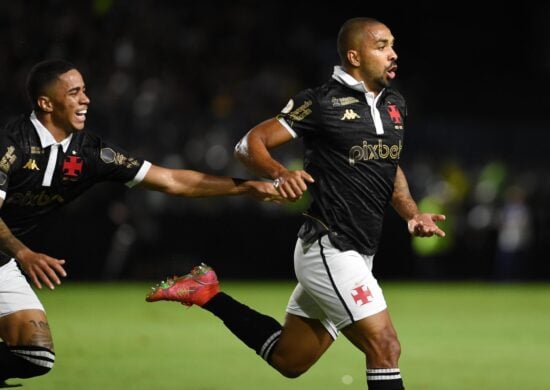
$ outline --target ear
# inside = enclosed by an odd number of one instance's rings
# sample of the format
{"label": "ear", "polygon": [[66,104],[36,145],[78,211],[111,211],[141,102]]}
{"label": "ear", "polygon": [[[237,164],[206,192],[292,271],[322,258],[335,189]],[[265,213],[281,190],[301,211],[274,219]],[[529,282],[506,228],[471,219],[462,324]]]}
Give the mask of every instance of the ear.
{"label": "ear", "polygon": [[359,67],[360,66],[359,53],[357,50],[348,50],[347,53],[347,57],[349,64],[355,67]]}
{"label": "ear", "polygon": [[43,95],[38,97],[37,102],[38,105],[43,112],[51,113],[53,110],[53,106],[52,102],[49,97]]}

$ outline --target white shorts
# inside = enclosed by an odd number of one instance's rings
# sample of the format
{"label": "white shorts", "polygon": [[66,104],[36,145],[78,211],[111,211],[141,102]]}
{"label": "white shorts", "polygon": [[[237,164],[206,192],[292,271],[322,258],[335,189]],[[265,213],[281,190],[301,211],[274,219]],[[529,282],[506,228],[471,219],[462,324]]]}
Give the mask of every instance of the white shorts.
{"label": "white shorts", "polygon": [[305,249],[302,240],[298,239],[295,250],[294,259],[295,271],[298,283],[289,300],[286,311],[291,314],[320,320],[330,334],[335,340],[341,329],[354,322],[382,311],[387,307],[382,291],[372,273],[373,256],[362,255],[355,251],[341,251],[332,245],[326,234]]}
{"label": "white shorts", "polygon": [[20,270],[13,258],[6,264],[0,267],[0,317],[5,316],[17,311],[31,309],[36,309],[44,311],[44,307]]}

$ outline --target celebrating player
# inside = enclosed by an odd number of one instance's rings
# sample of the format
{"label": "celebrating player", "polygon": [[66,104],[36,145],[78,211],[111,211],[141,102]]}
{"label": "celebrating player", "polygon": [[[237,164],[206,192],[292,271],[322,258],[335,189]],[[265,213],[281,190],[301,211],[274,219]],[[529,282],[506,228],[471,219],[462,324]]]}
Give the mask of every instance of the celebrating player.
{"label": "celebrating player", "polygon": [[[285,323],[281,326],[276,320],[253,310],[220,291],[216,273],[205,264],[195,267],[189,275],[162,283],[147,296],[147,301],[168,300],[178,301],[186,305],[198,305],[218,316],[231,331],[273,367],[287,377],[297,377],[309,369],[323,355],[341,331],[366,357],[366,377],[369,389],[404,389],[398,362],[401,349],[382,291],[372,272],[373,259],[378,247],[386,205],[390,203],[407,222],[410,233],[419,236],[445,235],[435,222],[443,220],[443,215],[421,213],[410,194],[405,174],[398,164],[403,148],[406,112],[405,100],[397,91],[389,87],[397,72],[397,55],[393,47],[394,37],[386,25],[372,18],[354,18],[344,23],[338,36],[338,50],[342,65],[335,67],[331,80],[319,87],[302,91],[292,98],[277,118],[270,119],[256,126],[236,146],[236,155],[253,171],[273,179],[281,196],[291,199],[300,197],[308,188],[313,201],[298,235],[294,256],[294,266],[298,283],[288,303]],[[297,137],[303,137],[305,149],[305,170],[291,171],[271,157],[269,150],[288,142]]]}
{"label": "celebrating player", "polygon": [[68,203],[97,183],[107,181],[125,183],[128,187],[139,186],[173,195],[185,197],[204,197],[247,194],[259,200],[271,201],[282,199],[271,182],[251,181],[210,175],[196,171],[167,169],[129,155],[121,149],[104,141],[96,135],[84,130],[87,112],[90,103],[82,75],[72,64],[61,60],[48,60],[35,65],[28,76],[27,90],[32,106],[32,114],[22,116],[8,124],[0,135],[0,339],[0,388],[7,378],[29,378],[47,373],[54,365],[55,356],[51,332],[43,306],[21,271],[40,289],[44,284],[52,290],[66,274],[64,267],[65,261],[35,251],[25,245],[19,238],[30,230],[47,214]]}

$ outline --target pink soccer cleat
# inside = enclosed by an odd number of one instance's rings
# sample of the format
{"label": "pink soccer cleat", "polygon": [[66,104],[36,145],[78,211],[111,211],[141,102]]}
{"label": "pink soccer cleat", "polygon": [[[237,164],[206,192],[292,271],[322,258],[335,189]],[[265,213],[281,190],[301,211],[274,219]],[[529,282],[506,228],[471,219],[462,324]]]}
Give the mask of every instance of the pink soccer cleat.
{"label": "pink soccer cleat", "polygon": [[147,302],[154,302],[162,300],[169,301],[177,301],[184,305],[189,306],[195,305],[202,306],[220,291],[217,277],[213,269],[202,262],[200,265],[194,267],[189,274],[181,277],[177,277],[169,278],[165,281],[163,281],[156,286],[152,287],[152,291],[147,294],[146,299]]}

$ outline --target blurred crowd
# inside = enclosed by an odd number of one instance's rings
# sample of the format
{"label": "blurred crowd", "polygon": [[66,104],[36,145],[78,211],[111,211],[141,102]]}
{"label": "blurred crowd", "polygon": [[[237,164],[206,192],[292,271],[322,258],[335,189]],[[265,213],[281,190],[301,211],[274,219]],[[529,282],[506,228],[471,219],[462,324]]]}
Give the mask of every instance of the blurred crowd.
{"label": "blurred crowd", "polygon": [[[195,169],[212,173],[244,177],[251,176],[232,156],[234,143],[255,124],[276,114],[296,91],[325,82],[337,61],[334,38],[341,23],[350,16],[366,16],[360,4],[351,3],[349,10],[321,8],[319,16],[312,17],[312,3],[305,2],[286,8],[276,2],[190,2],[110,0],[67,1],[66,0],[0,2],[0,122],[29,110],[23,83],[31,66],[44,58],[67,58],[83,71],[91,101],[86,127],[136,155],[165,166]],[[429,9],[417,12],[426,29],[395,7],[382,15],[369,14],[389,23],[397,38],[400,69],[397,84],[409,101],[409,115],[402,165],[409,178],[412,193],[424,210],[446,214],[447,239],[410,240],[398,218],[389,217],[378,261],[390,265],[381,268],[388,276],[436,279],[479,278],[498,280],[550,279],[550,264],[545,260],[550,246],[550,184],[545,146],[550,139],[540,110],[542,93],[504,97],[498,88],[507,69],[495,69],[485,83],[464,74],[468,61],[450,68],[456,53],[445,52],[436,62],[416,42],[444,25],[440,18],[430,19]],[[109,190],[98,189],[64,211],[54,223],[72,233],[60,239],[53,231],[41,231],[34,239],[49,245],[75,243],[73,257],[84,258],[75,274],[90,278],[148,277],[162,267],[181,273],[181,264],[174,265],[175,258],[193,262],[204,253],[223,257],[228,274],[244,275],[230,264],[239,264],[253,275],[250,265],[262,258],[266,277],[291,275],[291,254],[294,236],[307,200],[285,207],[256,203],[245,198],[205,200],[182,200],[143,191]],[[300,144],[275,152],[289,165],[300,167]],[[90,222],[84,230],[70,230],[71,218],[87,218]],[[541,66],[539,77],[549,81],[550,54]],[[456,44],[463,39],[458,35],[436,38]],[[96,244],[84,253],[80,248],[92,238]],[[395,243],[408,249],[394,255]],[[541,21],[546,11],[525,22]],[[479,33],[491,30],[480,24]],[[468,90],[468,102],[460,87]]]}

